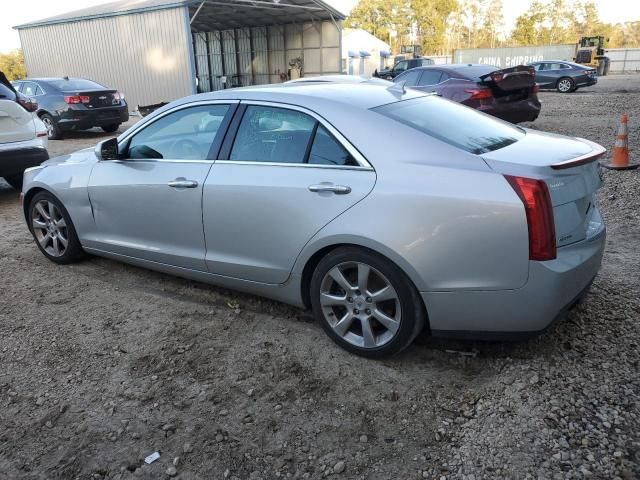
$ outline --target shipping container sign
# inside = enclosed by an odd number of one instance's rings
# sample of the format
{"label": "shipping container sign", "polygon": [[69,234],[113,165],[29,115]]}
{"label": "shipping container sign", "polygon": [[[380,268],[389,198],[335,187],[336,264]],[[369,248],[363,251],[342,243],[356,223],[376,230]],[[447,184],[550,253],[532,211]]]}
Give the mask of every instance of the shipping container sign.
{"label": "shipping container sign", "polygon": [[504,68],[545,60],[556,60],[573,61],[576,47],[574,44],[563,44],[559,45],[534,46],[526,47],[517,47],[470,49],[459,49],[455,50],[453,55],[454,63],[468,63],[492,65],[497,67]]}

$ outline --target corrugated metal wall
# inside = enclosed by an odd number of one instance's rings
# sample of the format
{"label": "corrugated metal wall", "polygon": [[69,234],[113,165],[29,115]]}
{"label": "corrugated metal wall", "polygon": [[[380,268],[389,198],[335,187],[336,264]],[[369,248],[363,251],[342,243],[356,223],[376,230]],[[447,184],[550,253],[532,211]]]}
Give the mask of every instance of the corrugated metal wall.
{"label": "corrugated metal wall", "polygon": [[326,21],[297,24],[290,24],[207,32],[197,32],[193,34],[194,50],[198,80],[198,92],[204,92],[225,88],[224,80],[226,80],[226,88],[281,82],[281,75],[286,75],[289,69],[289,62],[300,57],[303,62],[304,75],[309,76],[340,73],[341,37],[340,25]]}
{"label": "corrugated metal wall", "polygon": [[39,77],[68,75],[89,78],[123,92],[132,111],[139,105],[148,105],[171,100],[193,93],[194,88],[191,70],[188,26],[185,8],[169,9],[68,23],[41,26],[19,30],[28,77]]}
{"label": "corrugated metal wall", "polygon": [[640,71],[640,48],[630,48],[628,49],[606,49],[606,55],[611,59],[610,70],[612,72],[636,72]]}
{"label": "corrugated metal wall", "polygon": [[475,49],[459,49],[455,50],[453,55],[454,63],[475,63],[491,65],[503,68],[544,60],[559,60],[572,61],[574,57],[576,46],[573,44],[562,44],[558,45],[554,45],[523,47],[515,47]]}

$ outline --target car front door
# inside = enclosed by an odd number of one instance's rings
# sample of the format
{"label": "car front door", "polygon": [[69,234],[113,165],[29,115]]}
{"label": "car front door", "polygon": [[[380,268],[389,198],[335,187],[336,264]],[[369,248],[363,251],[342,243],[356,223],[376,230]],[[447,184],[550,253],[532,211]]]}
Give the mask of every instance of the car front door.
{"label": "car front door", "polygon": [[86,239],[87,246],[112,253],[194,270],[206,271],[201,201],[204,183],[221,143],[228,122],[238,104],[227,102],[202,102],[179,107],[153,119],[121,141],[119,147],[122,159],[114,161],[99,161],[92,170],[88,189],[95,222],[95,232]]}
{"label": "car front door", "polygon": [[263,102],[248,102],[241,105],[233,122],[238,127],[232,127],[220,154],[205,183],[203,198],[203,217],[207,250],[206,261],[210,273],[259,282],[277,284],[287,280],[297,257],[307,242],[328,223],[366,196],[372,190],[376,177],[374,170],[352,145],[335,129],[314,113],[303,108]]}
{"label": "car front door", "polygon": [[543,88],[554,87],[558,77],[558,72],[552,69],[553,64],[548,62],[544,62],[539,65],[539,69],[536,70],[535,81]]}

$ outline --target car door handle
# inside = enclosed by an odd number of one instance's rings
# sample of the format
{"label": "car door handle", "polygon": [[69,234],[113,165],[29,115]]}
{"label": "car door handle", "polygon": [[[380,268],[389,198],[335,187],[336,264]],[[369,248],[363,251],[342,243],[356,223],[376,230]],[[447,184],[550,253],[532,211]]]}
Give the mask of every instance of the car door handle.
{"label": "car door handle", "polygon": [[193,180],[189,180],[182,178],[178,178],[169,182],[168,181],[168,186],[174,188],[195,188],[198,186],[198,182]]}
{"label": "car door handle", "polygon": [[351,193],[351,189],[349,186],[329,184],[322,184],[312,185],[308,187],[309,191],[321,193],[322,192],[330,192],[342,195]]}

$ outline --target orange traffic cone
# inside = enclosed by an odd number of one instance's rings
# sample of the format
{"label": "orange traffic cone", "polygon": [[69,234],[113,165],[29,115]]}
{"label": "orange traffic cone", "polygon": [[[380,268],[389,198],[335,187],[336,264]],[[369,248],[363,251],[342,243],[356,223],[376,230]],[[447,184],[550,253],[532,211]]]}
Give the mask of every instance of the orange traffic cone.
{"label": "orange traffic cone", "polygon": [[626,113],[621,116],[613,151],[611,162],[603,165],[605,168],[619,170],[626,170],[638,168],[640,164],[633,164],[629,162],[628,143],[628,117]]}

